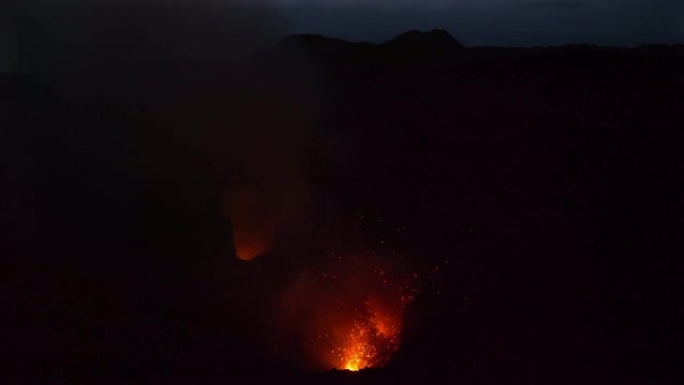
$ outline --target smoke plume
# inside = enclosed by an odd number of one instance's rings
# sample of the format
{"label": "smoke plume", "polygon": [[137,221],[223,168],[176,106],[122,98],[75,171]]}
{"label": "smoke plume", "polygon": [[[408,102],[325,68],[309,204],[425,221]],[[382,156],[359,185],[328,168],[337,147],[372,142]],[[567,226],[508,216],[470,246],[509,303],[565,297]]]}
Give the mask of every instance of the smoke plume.
{"label": "smoke plume", "polygon": [[[250,259],[267,251],[284,233],[285,228],[296,228],[306,205],[308,190],[301,164],[302,152],[310,135],[309,124],[312,114],[313,82],[302,55],[297,54],[286,60],[273,55],[252,56],[260,50],[274,46],[287,34],[286,26],[269,0],[97,0],[12,0],[2,6],[8,16],[3,22],[0,41],[8,48],[2,55],[13,71],[39,76],[73,106],[87,110],[92,103],[104,100],[116,109],[123,105],[126,113],[142,115],[147,128],[116,127],[112,132],[100,127],[70,127],[70,141],[96,136],[106,143],[125,138],[141,151],[138,161],[158,168],[140,173],[173,172],[174,167],[183,167],[177,159],[164,159],[157,146],[163,136],[182,147],[192,147],[214,161],[223,172],[219,182],[226,185],[222,200],[223,212],[232,222],[235,244],[242,259]],[[52,132],[61,137],[65,132]]]}
{"label": "smoke plume", "polygon": [[11,0],[3,5],[10,17],[4,34],[15,48],[14,61],[18,71],[60,71],[131,67],[146,65],[167,65],[178,62],[235,60],[249,53],[257,46],[271,43],[281,36],[284,27],[275,10],[266,1],[216,0],[147,0],[143,1],[123,0]]}

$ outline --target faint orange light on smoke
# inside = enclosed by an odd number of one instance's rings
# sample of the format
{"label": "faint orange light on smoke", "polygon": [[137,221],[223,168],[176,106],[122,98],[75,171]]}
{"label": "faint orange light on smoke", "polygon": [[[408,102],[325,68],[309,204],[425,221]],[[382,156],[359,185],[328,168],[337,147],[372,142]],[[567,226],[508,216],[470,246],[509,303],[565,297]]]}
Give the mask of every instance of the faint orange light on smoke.
{"label": "faint orange light on smoke", "polygon": [[238,259],[251,260],[269,251],[271,246],[274,230],[274,223],[271,212],[263,195],[258,189],[250,186],[240,186],[227,191],[224,200],[224,212],[231,222],[233,237],[233,241]]}
{"label": "faint orange light on smoke", "polygon": [[251,260],[263,254],[268,251],[268,246],[261,237],[253,232],[234,230],[233,235],[233,240],[237,257],[242,260]]}

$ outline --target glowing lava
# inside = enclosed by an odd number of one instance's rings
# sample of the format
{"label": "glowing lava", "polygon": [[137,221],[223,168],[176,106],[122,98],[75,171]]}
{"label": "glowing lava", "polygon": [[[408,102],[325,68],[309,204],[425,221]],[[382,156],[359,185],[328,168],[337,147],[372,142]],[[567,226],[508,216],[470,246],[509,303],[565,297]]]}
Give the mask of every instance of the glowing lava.
{"label": "glowing lava", "polygon": [[314,369],[326,370],[334,368],[356,371],[366,368],[385,366],[399,346],[405,308],[412,298],[409,294],[411,288],[410,279],[390,268],[390,263],[375,256],[346,259],[341,265],[335,263],[303,274],[286,293],[283,300],[285,319],[281,324],[288,339],[296,335],[299,341],[296,345],[303,349],[304,361],[303,366]]}
{"label": "glowing lava", "polygon": [[[344,363],[343,369],[353,371],[357,371],[368,367],[379,366],[384,363],[380,361],[381,357],[378,357],[378,352],[376,345],[391,344],[391,341],[382,341],[376,328],[369,324],[363,324],[357,322],[352,333],[348,338],[347,344],[342,350],[341,358]],[[396,345],[390,350],[396,350]]]}

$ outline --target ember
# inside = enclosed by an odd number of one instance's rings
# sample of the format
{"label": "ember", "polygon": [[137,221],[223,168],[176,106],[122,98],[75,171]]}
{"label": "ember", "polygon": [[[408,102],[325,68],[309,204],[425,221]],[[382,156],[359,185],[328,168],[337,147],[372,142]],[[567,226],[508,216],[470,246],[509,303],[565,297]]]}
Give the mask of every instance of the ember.
{"label": "ember", "polygon": [[324,370],[335,368],[357,371],[365,368],[385,366],[399,346],[405,306],[413,299],[410,295],[411,281],[403,275],[392,269],[390,262],[369,254],[362,257],[340,258],[326,268],[303,273],[283,297],[283,313],[286,318],[284,334],[298,335],[300,342],[299,347],[306,350],[303,354],[309,358],[305,366]]}
{"label": "ember", "polygon": [[349,337],[349,345],[344,349],[341,356],[345,363],[344,368],[351,371],[357,371],[366,367],[371,366],[371,363],[377,352],[371,340],[372,334],[372,325],[365,325],[360,323],[356,323],[354,332]]}

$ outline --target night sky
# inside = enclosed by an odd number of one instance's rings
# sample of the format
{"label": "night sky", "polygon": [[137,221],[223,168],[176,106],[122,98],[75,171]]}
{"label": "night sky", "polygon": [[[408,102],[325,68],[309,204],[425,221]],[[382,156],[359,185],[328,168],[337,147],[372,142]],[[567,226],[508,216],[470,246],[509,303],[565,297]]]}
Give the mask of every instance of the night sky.
{"label": "night sky", "polygon": [[443,28],[467,45],[509,46],[554,45],[577,43],[608,45],[629,45],[682,42],[684,38],[682,27],[682,6],[678,1],[664,0],[594,0],[590,1],[572,0],[383,0],[366,1],[347,0],[279,0],[283,7],[282,12],[291,22],[297,32],[316,33],[352,40],[377,42],[386,40],[406,30]]}
{"label": "night sky", "polygon": [[[436,28],[444,29],[468,46],[539,46],[573,44],[589,44],[629,46],[656,43],[684,43],[684,8],[678,0],[542,0],[375,0],[371,1],[349,0],[273,0],[265,2],[247,2],[251,8],[258,3],[263,12],[258,20],[242,16],[232,18],[238,1],[192,2],[193,14],[198,10],[208,10],[215,25],[190,26],[194,30],[202,30],[204,41],[220,41],[227,31],[216,25],[238,25],[237,29],[227,28],[241,36],[275,30],[282,36],[291,33],[314,33],[354,41],[382,42],[410,29],[430,30]],[[22,31],[16,24],[22,22],[20,16],[26,9],[42,18],[51,18],[55,25],[72,27],[70,20],[78,19],[95,9],[91,6],[82,6],[78,1],[69,3],[33,1],[10,1],[2,5],[11,9],[0,13],[14,17],[0,16],[0,69],[13,68],[17,37],[22,40]],[[189,3],[182,1],[155,1],[147,2],[153,7],[145,7],[133,2],[111,2],[120,9],[125,4],[134,4],[133,13],[144,14],[143,23],[131,22],[154,36],[159,29],[164,30],[163,17],[154,17],[154,7],[179,5],[183,10]],[[269,27],[265,28],[262,15],[267,15]],[[235,20],[251,20],[244,24]],[[198,41],[198,35],[189,40]],[[182,28],[172,30],[188,32]]]}

